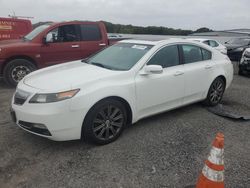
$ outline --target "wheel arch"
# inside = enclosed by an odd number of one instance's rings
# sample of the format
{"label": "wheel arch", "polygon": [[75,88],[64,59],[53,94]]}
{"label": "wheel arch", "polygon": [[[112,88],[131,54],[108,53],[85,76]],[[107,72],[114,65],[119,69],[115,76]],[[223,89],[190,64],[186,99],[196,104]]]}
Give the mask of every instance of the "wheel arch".
{"label": "wheel arch", "polygon": [[213,81],[218,78],[222,78],[223,82],[224,81],[226,87],[227,83],[226,78],[224,75],[220,75],[216,77]]}
{"label": "wheel arch", "polygon": [[26,55],[14,55],[16,56],[12,56],[6,59],[3,64],[1,71],[1,74],[3,74],[4,69],[7,64],[11,61],[17,59],[24,59],[29,61],[37,68],[38,66],[36,61],[32,58]]}
{"label": "wheel arch", "polygon": [[209,86],[208,90],[207,91],[204,96],[204,98],[207,97],[209,90],[213,82],[218,78],[222,78],[223,82],[224,80],[225,86],[226,88],[227,80],[226,82],[226,77],[225,76],[221,74],[222,75],[219,75],[213,79]]}
{"label": "wheel arch", "polygon": [[128,101],[121,97],[117,96],[108,96],[110,97],[106,97],[98,101],[93,105],[91,107],[88,111],[84,118],[82,125],[81,132],[81,137],[83,136],[82,134],[84,123],[88,114],[92,108],[103,101],[110,99],[116,100],[122,103],[124,106],[126,110],[127,114],[127,124],[131,124],[132,122],[133,115],[131,106],[130,105]]}

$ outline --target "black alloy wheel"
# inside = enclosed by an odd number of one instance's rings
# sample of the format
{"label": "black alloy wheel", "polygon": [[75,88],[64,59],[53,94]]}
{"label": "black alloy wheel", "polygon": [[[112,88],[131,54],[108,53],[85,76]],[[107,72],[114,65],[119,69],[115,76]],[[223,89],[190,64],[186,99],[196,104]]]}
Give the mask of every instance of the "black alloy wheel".
{"label": "black alloy wheel", "polygon": [[82,131],[83,136],[86,140],[87,141],[93,142],[97,144],[107,144],[114,141],[115,140],[119,137],[123,130],[127,122],[127,115],[126,110],[122,103],[118,101],[112,99],[108,99],[100,102],[93,107],[92,108],[87,115],[83,126],[83,133]]}
{"label": "black alloy wheel", "polygon": [[209,90],[208,93],[206,100],[204,101],[206,105],[210,106],[214,106],[218,104],[221,100],[223,96],[225,89],[225,84],[224,80],[220,77],[219,77],[215,79],[211,85]]}

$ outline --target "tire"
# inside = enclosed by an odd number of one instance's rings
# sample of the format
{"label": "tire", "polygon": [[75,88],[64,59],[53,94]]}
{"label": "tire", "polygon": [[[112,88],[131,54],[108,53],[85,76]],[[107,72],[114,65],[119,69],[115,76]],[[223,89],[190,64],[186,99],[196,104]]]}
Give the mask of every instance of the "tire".
{"label": "tire", "polygon": [[124,129],[127,123],[127,113],[125,108],[123,104],[120,102],[116,100],[112,99],[107,99],[97,103],[95,106],[93,106],[87,114],[83,124],[82,133],[82,137],[88,142],[100,145],[102,145],[110,143],[114,141],[120,136]]}
{"label": "tire", "polygon": [[239,69],[238,74],[239,75],[244,75],[244,73],[242,69]]}
{"label": "tire", "polygon": [[208,92],[207,97],[204,102],[205,105],[210,106],[216,106],[221,100],[223,96],[225,89],[225,81],[220,77],[219,77],[215,79],[212,83],[210,87]]}
{"label": "tire", "polygon": [[14,59],[7,63],[8,64],[4,67],[3,74],[4,80],[7,84],[12,86],[16,86],[21,79],[28,74],[33,71],[36,70],[36,66],[31,62],[29,60],[23,59]]}

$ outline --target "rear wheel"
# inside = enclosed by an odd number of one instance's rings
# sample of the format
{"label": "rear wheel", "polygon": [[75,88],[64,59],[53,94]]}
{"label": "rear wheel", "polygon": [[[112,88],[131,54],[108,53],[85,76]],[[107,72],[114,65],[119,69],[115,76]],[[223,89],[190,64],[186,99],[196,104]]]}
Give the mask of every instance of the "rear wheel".
{"label": "rear wheel", "polygon": [[36,69],[35,65],[31,62],[25,59],[15,59],[9,62],[8,62],[3,71],[3,75],[4,79],[7,84],[12,86],[16,86],[20,80],[24,78],[24,76],[25,76]]}
{"label": "rear wheel", "polygon": [[221,100],[223,96],[225,89],[225,81],[220,77],[219,77],[215,79],[211,85],[208,92],[206,100],[205,99],[204,104],[210,106],[214,106],[218,104]]}
{"label": "rear wheel", "polygon": [[86,141],[92,142],[96,144],[107,144],[116,140],[121,134],[127,122],[127,115],[126,110],[122,103],[116,100],[111,99],[107,99],[107,100],[97,103],[88,113],[85,119],[83,126],[82,134]]}

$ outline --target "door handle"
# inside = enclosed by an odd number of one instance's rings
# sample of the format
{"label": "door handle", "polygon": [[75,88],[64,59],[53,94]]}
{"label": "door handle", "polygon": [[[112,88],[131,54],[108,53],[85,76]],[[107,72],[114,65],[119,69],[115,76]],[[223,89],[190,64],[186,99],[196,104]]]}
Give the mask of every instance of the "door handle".
{"label": "door handle", "polygon": [[104,43],[100,43],[99,46],[106,46],[106,44]]}
{"label": "door handle", "polygon": [[73,45],[70,47],[75,48],[79,48],[79,45]]}
{"label": "door handle", "polygon": [[176,71],[174,75],[175,76],[179,76],[184,74],[184,72],[180,71]]}
{"label": "door handle", "polygon": [[211,69],[212,67],[212,65],[207,65],[206,64],[205,69]]}

